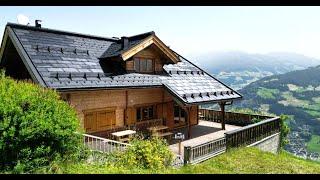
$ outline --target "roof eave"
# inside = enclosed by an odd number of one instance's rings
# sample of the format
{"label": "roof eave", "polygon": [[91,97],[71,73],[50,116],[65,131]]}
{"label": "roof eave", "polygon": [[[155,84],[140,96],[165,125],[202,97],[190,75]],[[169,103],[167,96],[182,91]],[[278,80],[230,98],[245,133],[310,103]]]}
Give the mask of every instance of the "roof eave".
{"label": "roof eave", "polygon": [[214,77],[209,73],[208,73],[201,68],[196,65],[187,59],[176,52],[172,50],[173,52],[188,62],[202,71],[209,76],[217,81],[231,90],[235,93],[241,97],[238,98],[243,98],[243,96],[238,92],[222,82]]}
{"label": "roof eave", "polygon": [[116,42],[119,40],[115,38],[110,38],[98,36],[86,34],[83,34],[74,32],[58,30],[46,28],[41,27],[41,28],[36,27],[32,26],[28,26],[19,24],[11,23],[7,23],[6,27],[7,26],[15,28],[30,30],[37,31],[41,31],[46,32],[63,34],[67,35],[76,36],[88,38],[98,39],[101,40],[112,41]]}
{"label": "roof eave", "polygon": [[197,102],[190,102],[192,103],[186,102],[186,104],[191,105],[200,105],[209,104],[223,102],[227,102],[237,100],[241,100],[242,98],[243,97],[239,97],[235,98],[230,98],[226,99],[214,100],[205,101]]}
{"label": "roof eave", "polygon": [[217,100],[202,101],[196,102],[188,102],[186,101],[181,97],[176,94],[168,87],[164,85],[163,85],[166,90],[173,96],[175,100],[183,104],[188,106],[189,105],[199,105],[215,103],[222,102],[226,102],[235,100],[239,100],[242,99],[242,96],[241,96],[234,98],[229,98]]}
{"label": "roof eave", "polygon": [[48,87],[40,74],[37,70],[35,66],[32,62],[29,56],[24,48],[13,30],[10,26],[7,26],[5,31],[8,33],[7,39],[8,38],[10,38],[20,57],[28,71],[33,80],[38,83],[42,86],[44,87]]}
{"label": "roof eave", "polygon": [[146,38],[141,42],[120,53],[120,57],[124,60],[126,60],[142,50],[148,47],[152,44],[155,44],[166,56],[176,63],[180,61],[179,60],[178,56],[176,56],[174,52],[170,49],[154,34],[152,34]]}
{"label": "roof eave", "polygon": [[2,40],[0,50],[0,66],[1,64],[1,63],[3,55],[7,41],[8,37],[8,32],[6,27],[5,29]]}
{"label": "roof eave", "polygon": [[118,87],[120,86],[116,87],[88,87],[72,88],[52,88],[59,92],[64,92],[81,91],[88,91],[103,90],[107,90],[124,89],[138,89],[153,88],[162,87],[162,85],[150,85],[146,86],[124,86]]}

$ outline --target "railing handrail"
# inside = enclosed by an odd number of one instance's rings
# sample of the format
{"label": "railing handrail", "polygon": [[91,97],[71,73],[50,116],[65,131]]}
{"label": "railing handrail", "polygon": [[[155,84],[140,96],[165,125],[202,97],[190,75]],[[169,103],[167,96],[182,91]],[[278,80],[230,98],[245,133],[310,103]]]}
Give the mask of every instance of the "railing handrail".
{"label": "railing handrail", "polygon": [[131,146],[131,144],[119,142],[119,141],[112,140],[104,138],[98,137],[99,136],[95,136],[88,134],[81,134],[84,136],[92,138],[98,139],[105,142],[110,142],[123,145],[127,146]]}
{"label": "railing handrail", "polygon": [[185,147],[189,147],[193,149],[201,147],[209,144],[214,143],[218,141],[220,141],[224,139],[225,139],[225,137],[221,137],[221,138],[216,139],[206,142],[202,144],[200,144],[193,146],[187,146]]}
{"label": "railing handrail", "polygon": [[245,126],[234,130],[225,132],[225,134],[229,135],[232,134],[248,129],[253,127],[261,125],[267,123],[278,120],[279,119],[281,118],[279,117],[274,117],[269,119],[263,120],[261,121],[256,123]]}
{"label": "railing handrail", "polygon": [[[239,112],[225,111],[225,113],[239,114],[243,115],[254,116],[258,116],[267,118],[271,118],[274,116],[264,115],[257,114],[243,113]],[[199,108],[199,110],[205,110],[217,112],[221,112],[221,111],[213,109],[205,108]]]}
{"label": "railing handrail", "polygon": [[215,156],[220,154],[226,151],[226,140],[225,136],[220,138],[209,141],[205,143],[194,146],[185,146],[184,149],[184,162],[185,164],[192,163],[190,164],[198,163]]}

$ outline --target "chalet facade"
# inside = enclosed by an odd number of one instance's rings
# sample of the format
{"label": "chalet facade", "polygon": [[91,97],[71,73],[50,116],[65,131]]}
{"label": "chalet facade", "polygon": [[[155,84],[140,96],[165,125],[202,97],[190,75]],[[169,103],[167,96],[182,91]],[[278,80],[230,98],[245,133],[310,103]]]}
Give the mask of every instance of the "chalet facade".
{"label": "chalet facade", "polygon": [[[226,104],[242,97],[241,95],[168,47],[152,32],[127,37],[115,38],[107,38],[44,28],[7,23],[3,37],[0,52],[0,67],[5,69],[7,75],[17,79],[27,79],[44,87],[55,89],[77,112],[82,125],[87,133],[97,133],[116,128],[137,126],[141,124],[146,124],[158,121],[172,129],[187,127],[190,135],[190,127],[198,124],[199,105],[207,103],[219,103],[223,112]],[[221,126],[224,130],[224,116]]]}

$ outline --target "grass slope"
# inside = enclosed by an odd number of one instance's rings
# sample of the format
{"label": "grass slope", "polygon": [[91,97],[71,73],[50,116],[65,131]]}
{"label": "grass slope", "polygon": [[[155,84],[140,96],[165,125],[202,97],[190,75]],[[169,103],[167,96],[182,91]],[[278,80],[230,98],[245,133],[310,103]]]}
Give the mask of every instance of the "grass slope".
{"label": "grass slope", "polygon": [[307,149],[311,151],[320,153],[320,136],[316,135],[312,135],[312,136],[311,140],[307,143]]}
{"label": "grass slope", "polygon": [[114,173],[118,174],[124,173],[137,174],[143,173],[147,174],[156,173],[189,174],[221,174],[225,173],[236,174],[270,174],[268,173],[277,174],[288,174],[320,173],[320,163],[302,159],[293,156],[285,152],[281,152],[278,156],[271,153],[263,152],[255,148],[243,148],[241,149],[235,149],[197,165],[191,165],[185,166],[179,169],[173,169],[175,168],[154,171],[138,169],[127,169],[124,167],[115,167],[111,165],[107,166],[106,165],[88,164],[79,164],[65,165],[60,168],[60,173],[101,174],[105,174]]}

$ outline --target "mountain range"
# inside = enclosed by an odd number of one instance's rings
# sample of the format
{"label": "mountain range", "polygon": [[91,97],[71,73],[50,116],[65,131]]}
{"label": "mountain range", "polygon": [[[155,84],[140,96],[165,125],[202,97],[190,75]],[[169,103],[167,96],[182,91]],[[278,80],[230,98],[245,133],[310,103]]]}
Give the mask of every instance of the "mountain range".
{"label": "mountain range", "polygon": [[239,90],[239,92],[243,95],[244,99],[234,103],[234,107],[241,108],[249,108],[249,109],[271,113],[278,115],[285,114],[289,116],[288,124],[291,130],[289,137],[289,143],[286,147],[286,150],[299,156],[306,156],[312,153],[320,153],[320,66],[312,67],[302,70],[297,70],[282,74],[265,77],[250,84]]}
{"label": "mountain range", "polygon": [[196,63],[205,64],[204,69],[222,81],[229,85],[233,88],[237,90],[242,88],[249,84],[262,78],[267,76],[286,73],[287,72],[295,70],[301,70],[313,66],[320,65],[320,59],[318,59],[299,54],[293,53],[280,52],[276,52],[264,54],[253,54],[242,52],[235,51],[226,52],[212,53],[205,54],[192,58],[198,60]]}

